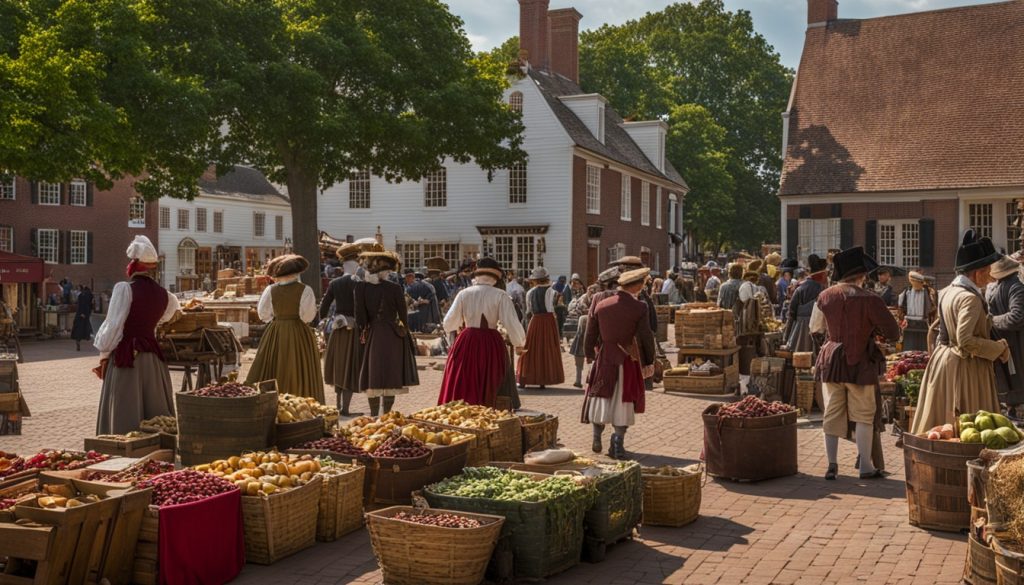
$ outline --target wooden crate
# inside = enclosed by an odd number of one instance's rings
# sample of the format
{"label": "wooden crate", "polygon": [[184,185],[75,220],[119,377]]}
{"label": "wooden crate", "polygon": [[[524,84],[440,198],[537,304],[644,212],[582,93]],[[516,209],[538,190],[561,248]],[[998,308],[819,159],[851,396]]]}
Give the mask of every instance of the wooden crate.
{"label": "wooden crate", "polygon": [[103,559],[101,577],[113,583],[129,583],[132,577],[135,553],[140,535],[143,517],[151,504],[152,496],[152,489],[145,489],[126,493],[118,498],[120,505],[113,523]]}
{"label": "wooden crate", "polygon": [[96,437],[84,439],[84,449],[87,451],[91,450],[108,455],[127,457],[140,457],[154,452],[161,449],[161,438],[158,432],[140,437],[135,437],[124,440],[120,440]]}
{"label": "wooden crate", "polygon": [[720,395],[728,392],[725,383],[725,375],[718,375],[716,376],[666,376],[664,379],[664,388],[666,392],[680,392],[698,394]]}
{"label": "wooden crate", "polygon": [[140,528],[134,556],[131,582],[137,585],[156,585],[158,581],[158,548],[159,526],[159,512],[157,506],[148,506],[143,512],[140,523]]}

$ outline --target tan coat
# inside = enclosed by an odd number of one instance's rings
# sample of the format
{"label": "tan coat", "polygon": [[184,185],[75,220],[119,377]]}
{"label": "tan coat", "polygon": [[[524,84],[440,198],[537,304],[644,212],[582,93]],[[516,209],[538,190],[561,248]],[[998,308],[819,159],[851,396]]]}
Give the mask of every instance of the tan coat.
{"label": "tan coat", "polygon": [[950,286],[939,293],[939,306],[950,338],[949,345],[937,345],[924,374],[919,398],[911,430],[915,434],[924,433],[935,426],[954,422],[958,413],[972,413],[978,410],[1000,411],[995,382],[994,363],[1004,351],[1003,345],[991,339],[991,324],[980,297],[962,287]]}

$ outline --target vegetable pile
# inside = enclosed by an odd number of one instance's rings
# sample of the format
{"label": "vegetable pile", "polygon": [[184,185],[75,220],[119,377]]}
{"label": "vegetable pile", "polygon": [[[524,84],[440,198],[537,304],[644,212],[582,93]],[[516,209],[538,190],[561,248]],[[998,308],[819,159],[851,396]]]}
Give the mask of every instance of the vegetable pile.
{"label": "vegetable pile", "polygon": [[[959,419],[960,433],[959,438],[962,443],[983,443],[988,449],[1002,449],[1020,442],[1024,435],[1009,419],[1001,414],[980,410],[974,414],[962,414]],[[930,430],[927,438],[933,438]]]}
{"label": "vegetable pile", "polygon": [[454,528],[458,529],[477,528],[482,525],[478,520],[448,513],[437,513],[439,514],[399,512],[391,519],[406,521],[431,526],[446,528]]}
{"label": "vegetable pile", "polygon": [[250,453],[240,456],[234,456],[195,467],[196,471],[208,473],[232,483],[241,489],[244,495],[253,496],[262,495],[267,496],[280,491],[286,491],[306,484],[321,470],[319,460],[309,455],[296,456],[271,451]]}
{"label": "vegetable pile", "polygon": [[492,467],[465,468],[462,474],[442,481],[427,487],[426,490],[437,494],[470,498],[483,498],[497,500],[531,502],[539,502],[577,493],[584,487],[572,476],[551,476],[541,480],[533,479],[529,476]]}
{"label": "vegetable pile", "polygon": [[329,437],[303,443],[294,448],[301,450],[307,450],[328,451],[336,455],[340,455],[346,457],[365,457],[369,454],[362,449],[354,445],[346,437]]}
{"label": "vegetable pile", "polygon": [[107,474],[100,472],[91,472],[85,475],[83,479],[91,481],[96,481],[108,483],[135,483],[149,479],[155,476],[175,471],[175,467],[173,463],[169,462],[152,460],[138,462],[119,472],[112,474]]}
{"label": "vegetable pile", "polygon": [[58,485],[44,485],[43,490],[46,494],[36,496],[36,504],[41,508],[51,509],[70,508],[78,507],[88,504],[99,502],[101,498],[93,494],[78,494],[70,485],[64,484]]}
{"label": "vegetable pile", "polygon": [[277,411],[277,423],[282,424],[310,420],[319,416],[326,418],[337,418],[339,413],[336,408],[320,404],[315,398],[295,396],[285,393],[279,395]]}
{"label": "vegetable pile", "polygon": [[338,434],[348,439],[351,443],[367,452],[373,452],[384,442],[396,434],[400,434],[427,444],[440,445],[449,445],[472,439],[471,435],[452,430],[444,430],[440,431],[423,427],[395,410],[381,416],[377,419],[365,416],[357,418],[344,427],[338,430]]}
{"label": "vegetable pile", "polygon": [[459,400],[422,410],[412,415],[416,419],[464,428],[477,429],[498,429],[497,421],[506,419],[514,416],[511,412],[498,410],[480,405],[471,405]]}
{"label": "vegetable pile", "polygon": [[224,493],[229,492],[238,488],[230,482],[208,473],[201,473],[194,470],[184,470],[163,474],[138,484],[140,488],[153,487],[153,504],[157,506],[175,505],[196,502]]}
{"label": "vegetable pile", "polygon": [[371,453],[376,457],[399,458],[413,458],[426,456],[430,454],[431,450],[425,446],[422,442],[402,435],[395,435],[385,441]]}
{"label": "vegetable pile", "polygon": [[793,406],[777,401],[769,403],[755,396],[749,395],[741,401],[722,405],[718,410],[717,415],[722,418],[756,418],[788,413],[796,410]]}
{"label": "vegetable pile", "polygon": [[893,383],[913,370],[923,370],[927,366],[929,359],[929,353],[920,351],[908,351],[896,355],[895,359],[888,368],[885,375],[886,380]]}
{"label": "vegetable pile", "polygon": [[0,461],[0,478],[30,469],[49,470],[69,470],[80,469],[99,462],[107,460],[110,456],[92,451],[85,452],[65,450],[48,450],[39,453],[27,459],[10,454],[6,454]]}
{"label": "vegetable pile", "polygon": [[16,504],[17,500],[9,498],[0,498],[0,511],[10,509]]}
{"label": "vegetable pile", "polygon": [[166,415],[161,415],[141,421],[140,424],[140,428],[153,429],[168,434],[177,435],[177,423],[175,417]]}
{"label": "vegetable pile", "polygon": [[258,395],[259,391],[255,388],[234,382],[229,382],[224,384],[212,384],[184,393],[195,396],[208,397],[227,398],[248,397]]}

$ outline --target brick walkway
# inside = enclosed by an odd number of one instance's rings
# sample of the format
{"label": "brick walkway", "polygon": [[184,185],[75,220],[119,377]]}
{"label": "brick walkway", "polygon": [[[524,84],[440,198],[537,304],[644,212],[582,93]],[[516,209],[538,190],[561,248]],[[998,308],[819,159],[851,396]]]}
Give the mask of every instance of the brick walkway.
{"label": "brick walkway", "polygon": [[[893,448],[893,437],[884,437],[887,468],[894,475],[884,480],[861,481],[855,478],[853,443],[840,444],[840,479],[834,483],[822,480],[825,462],[820,426],[803,426],[798,433],[800,474],[791,477],[753,484],[710,480],[704,488],[700,520],[682,529],[643,527],[638,539],[611,547],[603,564],[582,564],[546,581],[554,583],[816,584],[875,583],[908,584],[959,583],[965,556],[965,537],[916,529],[907,523],[902,451]],[[82,438],[93,433],[100,383],[89,371],[96,363],[95,351],[76,353],[72,342],[55,341],[25,345],[26,363],[20,366],[22,387],[34,416],[25,420],[21,437],[0,437],[0,449],[31,452],[44,447],[82,447]],[[323,543],[269,567],[247,565],[238,584],[309,584],[378,583],[380,578],[365,531],[359,531],[333,543]],[[710,400],[656,392],[648,394],[647,412],[627,434],[626,446],[645,464],[688,464],[698,459],[702,441],[700,414]],[[559,415],[561,442],[578,452],[589,453],[590,429],[578,423],[582,392],[568,386],[524,392],[524,404],[529,408]],[[442,373],[429,369],[420,373],[422,385],[397,401],[397,408],[406,413],[434,403]],[[366,405],[358,396],[353,407],[365,411]],[[572,371],[571,359],[566,357],[567,378]],[[173,375],[176,389],[181,374]]]}

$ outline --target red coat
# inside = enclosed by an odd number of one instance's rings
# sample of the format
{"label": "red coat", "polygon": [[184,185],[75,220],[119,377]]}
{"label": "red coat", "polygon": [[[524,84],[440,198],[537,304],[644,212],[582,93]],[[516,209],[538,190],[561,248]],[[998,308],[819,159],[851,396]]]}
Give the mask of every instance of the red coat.
{"label": "red coat", "polygon": [[[589,396],[608,398],[613,396],[620,368],[628,358],[638,362],[642,366],[653,366],[656,356],[655,339],[647,321],[648,306],[625,291],[619,292],[598,302],[587,324],[585,342],[585,353],[588,359],[596,360],[589,376],[587,392]],[[644,387],[641,380],[638,396],[636,388],[624,388],[623,401],[634,402],[638,412],[643,412]]]}

